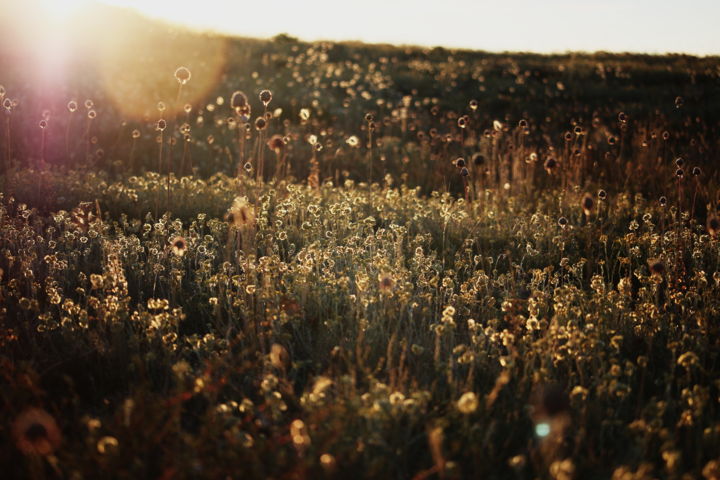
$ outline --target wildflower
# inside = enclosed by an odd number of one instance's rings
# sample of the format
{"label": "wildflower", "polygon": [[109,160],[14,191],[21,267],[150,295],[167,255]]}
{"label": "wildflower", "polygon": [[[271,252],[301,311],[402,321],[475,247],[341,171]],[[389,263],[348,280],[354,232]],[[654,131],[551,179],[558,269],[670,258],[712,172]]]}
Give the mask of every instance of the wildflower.
{"label": "wildflower", "polygon": [[93,204],[89,202],[81,202],[78,207],[74,208],[71,212],[71,222],[77,229],[84,233],[88,231],[89,226],[96,218],[91,209]]}
{"label": "wildflower", "polygon": [[665,272],[665,266],[663,262],[659,259],[648,259],[648,264],[650,272],[653,276],[657,277],[661,277]]}
{"label": "wildflower", "polygon": [[49,455],[60,446],[62,439],[60,431],[54,418],[46,410],[31,407],[23,411],[15,420],[12,425],[12,433],[17,447],[24,455],[37,455],[44,456]]}
{"label": "wildflower", "polygon": [[464,158],[460,157],[461,158],[457,158],[454,163],[456,167],[461,168],[466,166],[466,162],[465,162]]}
{"label": "wildflower", "polygon": [[184,255],[187,249],[187,243],[184,237],[180,236],[175,236],[170,240],[170,244],[173,252],[176,256],[181,257]]}
{"label": "wildflower", "polygon": [[109,436],[103,436],[97,443],[97,449],[100,454],[110,454],[114,452],[118,448],[119,442],[115,437]]}
{"label": "wildflower", "polygon": [[387,293],[391,292],[394,286],[394,281],[391,275],[387,274],[388,273],[383,273],[378,276],[379,284],[380,291],[383,293]]}
{"label": "wildflower", "polygon": [[256,130],[261,131],[265,129],[267,125],[267,123],[264,117],[258,117],[255,122],[255,126]]}
{"label": "wildflower", "polygon": [[271,137],[267,142],[267,146],[277,154],[285,148],[285,143],[282,136],[276,134]]}
{"label": "wildflower", "polygon": [[259,98],[262,103],[266,106],[271,102],[272,98],[272,93],[268,90],[262,90],[259,95]]}
{"label": "wildflower", "polygon": [[288,371],[290,364],[290,357],[289,353],[285,347],[277,343],[272,344],[269,356],[271,364],[276,368],[283,371]]}
{"label": "wildflower", "polygon": [[190,79],[191,77],[191,73],[189,69],[183,66],[181,66],[175,71],[174,75],[178,82],[182,85],[186,84]]}
{"label": "wildflower", "polygon": [[69,111],[69,112],[73,113],[77,110],[78,106],[76,101],[72,100],[70,102],[69,100],[67,107]]}
{"label": "wildflower", "polygon": [[300,419],[296,419],[291,423],[290,428],[290,432],[293,442],[298,448],[309,445],[310,441],[310,438],[308,434],[308,430],[304,422]]}
{"label": "wildflower", "polygon": [[563,229],[567,227],[568,223],[568,221],[566,217],[562,216],[558,218],[558,225]]}
{"label": "wildflower", "polygon": [[247,97],[243,92],[238,90],[234,92],[231,98],[231,107],[236,110],[240,109],[248,105],[248,101]]}
{"label": "wildflower", "polygon": [[605,201],[607,198],[607,193],[605,190],[601,189],[598,192],[598,199],[601,201]]}
{"label": "wildflower", "polygon": [[707,230],[710,235],[714,238],[716,238],[720,232],[720,220],[715,216],[710,216],[707,220]]}
{"label": "wildflower", "polygon": [[549,469],[551,476],[554,480],[572,480],[575,476],[575,468],[574,464],[571,459],[565,459],[561,461],[557,460],[551,463]]}
{"label": "wildflower", "polygon": [[547,173],[550,174],[555,170],[557,166],[557,161],[552,157],[548,157],[544,163],[544,167]]}
{"label": "wildflower", "polygon": [[167,122],[163,119],[159,119],[156,125],[156,130],[161,132],[165,130],[167,126]]}
{"label": "wildflower", "polygon": [[710,460],[704,467],[702,472],[703,477],[707,480],[720,480],[720,460]]}
{"label": "wildflower", "polygon": [[249,203],[245,197],[237,197],[234,201],[226,217],[229,224],[233,227],[238,229],[254,225],[255,221],[255,216],[254,207]]}
{"label": "wildflower", "polygon": [[320,462],[323,468],[327,474],[331,474],[335,472],[337,465],[335,458],[331,454],[325,453],[320,456]]}
{"label": "wildflower", "polygon": [[460,412],[466,415],[470,414],[476,411],[479,404],[478,399],[475,393],[471,392],[465,392],[460,398],[457,402],[457,407]]}

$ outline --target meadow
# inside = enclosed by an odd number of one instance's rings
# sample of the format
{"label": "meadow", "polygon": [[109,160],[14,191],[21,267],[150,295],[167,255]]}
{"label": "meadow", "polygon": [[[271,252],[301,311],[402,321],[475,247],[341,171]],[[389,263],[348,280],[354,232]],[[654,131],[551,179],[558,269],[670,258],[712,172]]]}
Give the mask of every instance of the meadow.
{"label": "meadow", "polygon": [[229,39],[166,29],[120,18],[122,28],[137,29],[121,47],[110,32],[97,40],[98,55],[80,54],[59,75],[35,75],[23,56],[5,45],[0,53],[0,461],[3,478],[178,478],[609,479],[720,479],[720,201],[717,164],[720,150],[720,58],[595,53],[542,56],[341,43],[305,43],[283,34],[271,40]]}

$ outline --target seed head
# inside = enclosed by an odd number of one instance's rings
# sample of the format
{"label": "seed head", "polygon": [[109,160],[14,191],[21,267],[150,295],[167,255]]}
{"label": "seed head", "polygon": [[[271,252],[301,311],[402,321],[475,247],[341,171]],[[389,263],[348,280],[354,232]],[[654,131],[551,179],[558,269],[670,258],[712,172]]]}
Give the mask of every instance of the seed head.
{"label": "seed head", "polygon": [[660,277],[665,273],[665,266],[663,262],[659,259],[655,258],[652,258],[647,261],[650,272],[653,276]]}
{"label": "seed head", "polygon": [[21,413],[14,421],[12,425],[12,432],[15,443],[19,451],[28,456],[45,456],[49,455],[60,446],[62,439],[61,433],[55,420],[49,413],[42,409],[38,408],[28,408]]}
{"label": "seed head", "polygon": [[557,161],[552,157],[548,157],[544,163],[544,167],[546,171],[548,174],[552,174],[554,170],[555,170],[557,166]]}
{"label": "seed head", "polygon": [[175,236],[170,240],[170,244],[173,252],[176,256],[180,257],[184,256],[187,249],[187,243],[184,237],[180,236]]}
{"label": "seed head", "polygon": [[181,85],[185,85],[189,81],[191,77],[191,73],[189,69],[183,66],[177,68],[174,74],[176,79]]}
{"label": "seed head", "polygon": [[285,143],[281,135],[276,134],[271,137],[267,142],[267,146],[272,150],[277,153],[281,152],[285,147]]}
{"label": "seed head", "polygon": [[247,227],[252,227],[255,223],[255,213],[254,208],[245,197],[236,197],[226,217],[229,224],[233,227],[239,229]]}
{"label": "seed head", "polygon": [[263,105],[267,107],[267,105],[271,102],[272,98],[272,93],[268,90],[262,90],[259,95],[259,98]]}

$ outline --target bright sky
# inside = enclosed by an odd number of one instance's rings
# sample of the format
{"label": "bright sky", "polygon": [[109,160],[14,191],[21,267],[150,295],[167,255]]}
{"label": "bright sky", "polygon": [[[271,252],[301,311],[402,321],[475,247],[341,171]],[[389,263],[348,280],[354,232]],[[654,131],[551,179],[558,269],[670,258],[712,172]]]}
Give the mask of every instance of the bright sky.
{"label": "bright sky", "polygon": [[720,16],[720,0],[441,0],[430,2],[418,0],[363,0],[355,2],[335,0],[259,0],[252,2],[241,0],[100,0],[109,3],[131,7],[147,15],[202,29],[208,29],[246,36],[268,37],[282,32],[308,40],[361,40],[366,42],[458,47],[496,51],[564,52],[570,50],[597,50],[657,53],[674,52],[704,55],[720,53],[720,33],[716,30]]}

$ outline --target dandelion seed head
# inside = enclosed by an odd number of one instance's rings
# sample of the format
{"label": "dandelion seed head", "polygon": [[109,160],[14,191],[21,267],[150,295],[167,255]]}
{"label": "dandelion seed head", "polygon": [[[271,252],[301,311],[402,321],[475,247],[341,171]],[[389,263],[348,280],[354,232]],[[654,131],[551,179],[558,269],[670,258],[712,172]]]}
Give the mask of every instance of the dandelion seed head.
{"label": "dandelion seed head", "polygon": [[182,85],[186,85],[191,78],[191,73],[189,69],[183,66],[179,66],[175,71],[174,75],[177,81]]}

